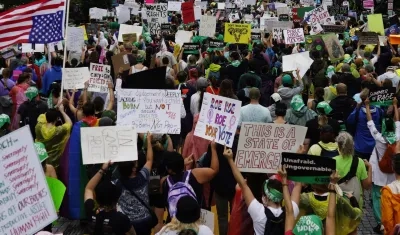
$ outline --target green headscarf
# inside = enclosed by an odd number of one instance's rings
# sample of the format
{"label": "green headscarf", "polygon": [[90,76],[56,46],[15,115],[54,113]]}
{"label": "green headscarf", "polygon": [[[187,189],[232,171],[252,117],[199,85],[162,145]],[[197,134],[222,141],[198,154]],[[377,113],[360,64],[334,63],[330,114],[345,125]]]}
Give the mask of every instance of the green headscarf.
{"label": "green headscarf", "polygon": [[38,155],[40,162],[42,162],[48,158],[48,154],[45,147],[43,143],[39,142],[35,142],[34,145],[36,151]]}
{"label": "green headscarf", "polygon": [[[382,121],[382,136],[386,139],[389,144],[394,144],[396,141],[396,135],[394,131],[386,131],[387,127],[386,126],[386,121],[392,121],[393,123],[393,120],[386,120],[389,118],[384,118]],[[393,125],[395,125],[394,122]]]}
{"label": "green headscarf", "polygon": [[331,113],[332,111],[332,109],[328,103],[324,101],[320,102],[319,102],[316,108],[318,113],[320,114],[319,110],[321,109],[324,110],[324,114],[327,115]]}
{"label": "green headscarf", "polygon": [[5,114],[1,114],[0,117],[0,128],[3,127],[6,123],[10,124],[10,118],[9,116]]}
{"label": "green headscarf", "polygon": [[31,101],[38,96],[38,89],[35,87],[29,87],[25,92],[25,96],[27,97],[29,101]]}
{"label": "green headscarf", "polygon": [[303,100],[301,96],[299,95],[295,95],[292,99],[290,105],[292,109],[296,111],[300,111],[305,105]]}
{"label": "green headscarf", "polygon": [[283,199],[283,194],[277,190],[272,188],[269,188],[268,185],[269,180],[266,180],[264,183],[264,192],[268,199],[276,203],[280,203]]}

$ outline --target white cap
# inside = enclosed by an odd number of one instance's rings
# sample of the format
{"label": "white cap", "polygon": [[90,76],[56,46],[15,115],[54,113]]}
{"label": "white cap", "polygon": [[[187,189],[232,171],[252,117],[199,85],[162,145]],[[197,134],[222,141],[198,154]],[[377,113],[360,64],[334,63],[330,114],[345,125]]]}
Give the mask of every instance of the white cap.
{"label": "white cap", "polygon": [[276,102],[281,101],[282,100],[281,96],[277,93],[275,93],[271,95],[271,98]]}

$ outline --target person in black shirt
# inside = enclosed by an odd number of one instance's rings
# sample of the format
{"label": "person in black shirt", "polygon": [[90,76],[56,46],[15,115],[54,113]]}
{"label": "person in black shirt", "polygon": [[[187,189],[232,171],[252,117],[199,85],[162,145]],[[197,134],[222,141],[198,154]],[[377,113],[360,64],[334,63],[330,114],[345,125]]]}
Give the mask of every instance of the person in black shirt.
{"label": "person in black shirt", "polygon": [[[103,175],[105,174],[112,162],[107,163],[104,163],[102,167],[88,183],[86,186],[84,196],[84,203],[86,214],[88,219],[92,220],[94,225],[91,234],[100,235],[110,234],[121,235],[136,235],[136,233],[130,222],[129,218],[121,212],[117,212],[116,207],[119,198],[121,194],[121,189],[114,185],[110,180],[106,179],[102,180]],[[95,211],[94,193],[96,196],[96,201],[100,207]]]}

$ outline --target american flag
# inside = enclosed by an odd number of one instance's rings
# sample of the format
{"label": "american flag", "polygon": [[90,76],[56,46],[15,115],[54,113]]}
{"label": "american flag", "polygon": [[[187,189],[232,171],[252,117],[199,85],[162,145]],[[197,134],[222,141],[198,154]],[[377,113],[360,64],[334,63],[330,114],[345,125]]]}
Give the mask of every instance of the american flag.
{"label": "american flag", "polygon": [[29,4],[23,5],[0,14],[0,49],[19,43],[32,43],[41,44],[59,41],[63,39],[64,25],[65,0],[38,0]]}

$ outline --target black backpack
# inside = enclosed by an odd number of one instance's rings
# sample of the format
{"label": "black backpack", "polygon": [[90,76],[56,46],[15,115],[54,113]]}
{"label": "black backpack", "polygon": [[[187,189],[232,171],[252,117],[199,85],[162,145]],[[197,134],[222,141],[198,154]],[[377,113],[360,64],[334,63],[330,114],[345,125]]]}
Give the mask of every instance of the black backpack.
{"label": "black backpack", "polygon": [[29,125],[32,135],[34,139],[36,138],[35,129],[36,123],[37,125],[37,120],[40,114],[42,114],[39,107],[39,101],[34,100],[30,101],[28,100],[23,103],[26,107],[26,109],[20,115],[20,127],[22,127],[26,125]]}
{"label": "black backpack", "polygon": [[265,208],[265,212],[267,219],[267,221],[265,226],[264,235],[270,234],[277,235],[284,235],[285,231],[285,219],[286,215],[285,212],[285,208],[282,208],[283,212],[277,217],[275,217],[273,213],[267,207]]}
{"label": "black backpack", "polygon": [[331,158],[335,157],[339,155],[338,149],[334,150],[327,150],[324,148],[318,143],[318,145],[321,149],[321,153],[320,156],[322,157],[326,157]]}

